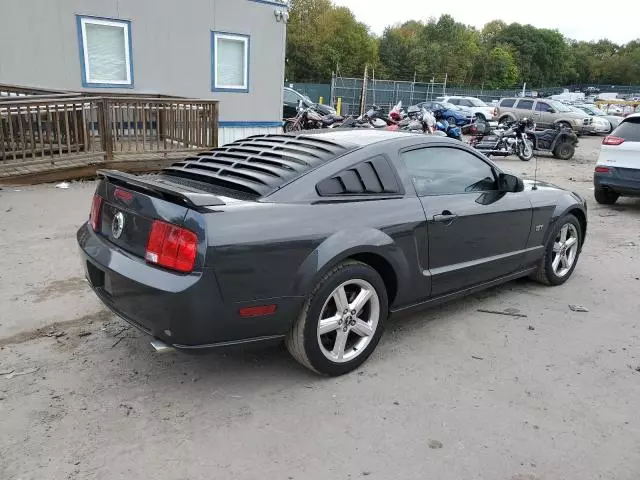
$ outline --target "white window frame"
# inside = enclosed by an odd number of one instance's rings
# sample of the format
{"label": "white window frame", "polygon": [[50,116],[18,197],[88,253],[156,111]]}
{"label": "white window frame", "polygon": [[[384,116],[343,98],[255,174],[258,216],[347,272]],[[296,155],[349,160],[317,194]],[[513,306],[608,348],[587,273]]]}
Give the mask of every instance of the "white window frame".
{"label": "white window frame", "polygon": [[[83,85],[89,87],[93,86],[124,87],[133,87],[133,75],[131,54],[131,23],[128,21],[105,19],[92,17],[79,16],[79,26],[80,30],[83,65]],[[126,71],[126,80],[108,80],[97,78],[93,78],[91,74],[88,53],[88,47],[86,31],[86,23],[122,28],[124,32],[124,44]]]}
{"label": "white window frame", "polygon": [[[212,91],[248,93],[249,87],[250,41],[250,37],[247,35],[212,31]],[[235,86],[223,85],[219,85],[217,76],[218,42],[219,39],[223,39],[243,42],[244,46],[244,73],[243,84]]]}

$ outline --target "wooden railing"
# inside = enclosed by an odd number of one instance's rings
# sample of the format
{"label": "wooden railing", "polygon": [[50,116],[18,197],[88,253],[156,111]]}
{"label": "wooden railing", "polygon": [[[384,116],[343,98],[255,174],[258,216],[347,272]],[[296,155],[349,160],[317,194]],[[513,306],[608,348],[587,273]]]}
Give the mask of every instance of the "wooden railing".
{"label": "wooden railing", "polygon": [[62,94],[69,94],[78,95],[78,93],[71,92],[65,91],[48,89],[44,89],[36,87],[30,87],[18,85],[6,84],[0,84],[0,97],[7,97],[24,96],[39,95]]}
{"label": "wooden railing", "polygon": [[216,101],[183,99],[162,97],[118,96],[100,97],[69,94],[44,94],[31,96],[0,97],[0,166],[9,163],[29,164],[51,162],[68,158],[102,157],[104,161],[127,158],[135,155],[165,157],[195,149],[214,148],[218,141],[218,105]]}

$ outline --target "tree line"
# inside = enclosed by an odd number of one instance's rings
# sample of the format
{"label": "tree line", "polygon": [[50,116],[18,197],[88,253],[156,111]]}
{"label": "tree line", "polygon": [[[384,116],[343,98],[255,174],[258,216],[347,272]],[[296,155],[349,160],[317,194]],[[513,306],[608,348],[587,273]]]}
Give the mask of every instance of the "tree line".
{"label": "tree line", "polygon": [[516,87],[525,82],[535,88],[574,84],[640,84],[640,39],[621,45],[605,40],[589,42],[566,39],[559,31],[497,20],[488,23],[481,30],[458,22],[448,15],[430,19],[426,22],[414,21],[387,27],[380,37],[373,35],[365,24],[359,22],[348,8],[334,6],[330,0],[292,0],[287,34],[286,81],[327,83],[334,72],[346,77],[362,77],[366,65],[375,71],[376,78],[441,82],[446,73],[450,84],[460,86],[471,85],[494,89]]}

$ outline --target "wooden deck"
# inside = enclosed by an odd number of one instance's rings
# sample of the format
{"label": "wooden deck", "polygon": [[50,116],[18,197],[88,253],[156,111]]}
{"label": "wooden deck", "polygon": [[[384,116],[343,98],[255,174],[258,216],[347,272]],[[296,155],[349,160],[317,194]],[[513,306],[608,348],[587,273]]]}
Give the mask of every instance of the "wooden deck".
{"label": "wooden deck", "polygon": [[119,168],[132,171],[151,170],[161,168],[195,151],[208,150],[218,145],[218,106],[216,101],[168,97],[116,96],[95,96],[80,94],[47,92],[40,94],[31,94],[0,97],[0,184],[16,184],[62,178],[68,179],[91,175],[97,168]]}

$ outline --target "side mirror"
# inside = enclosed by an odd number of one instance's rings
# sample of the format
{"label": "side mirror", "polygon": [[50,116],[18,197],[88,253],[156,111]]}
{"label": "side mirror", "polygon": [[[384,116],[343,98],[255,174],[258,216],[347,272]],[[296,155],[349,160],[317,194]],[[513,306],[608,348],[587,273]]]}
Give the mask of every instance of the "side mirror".
{"label": "side mirror", "polygon": [[504,173],[500,173],[498,179],[498,188],[500,192],[514,192],[512,193],[520,192],[524,190],[524,183],[522,179],[514,175]]}

